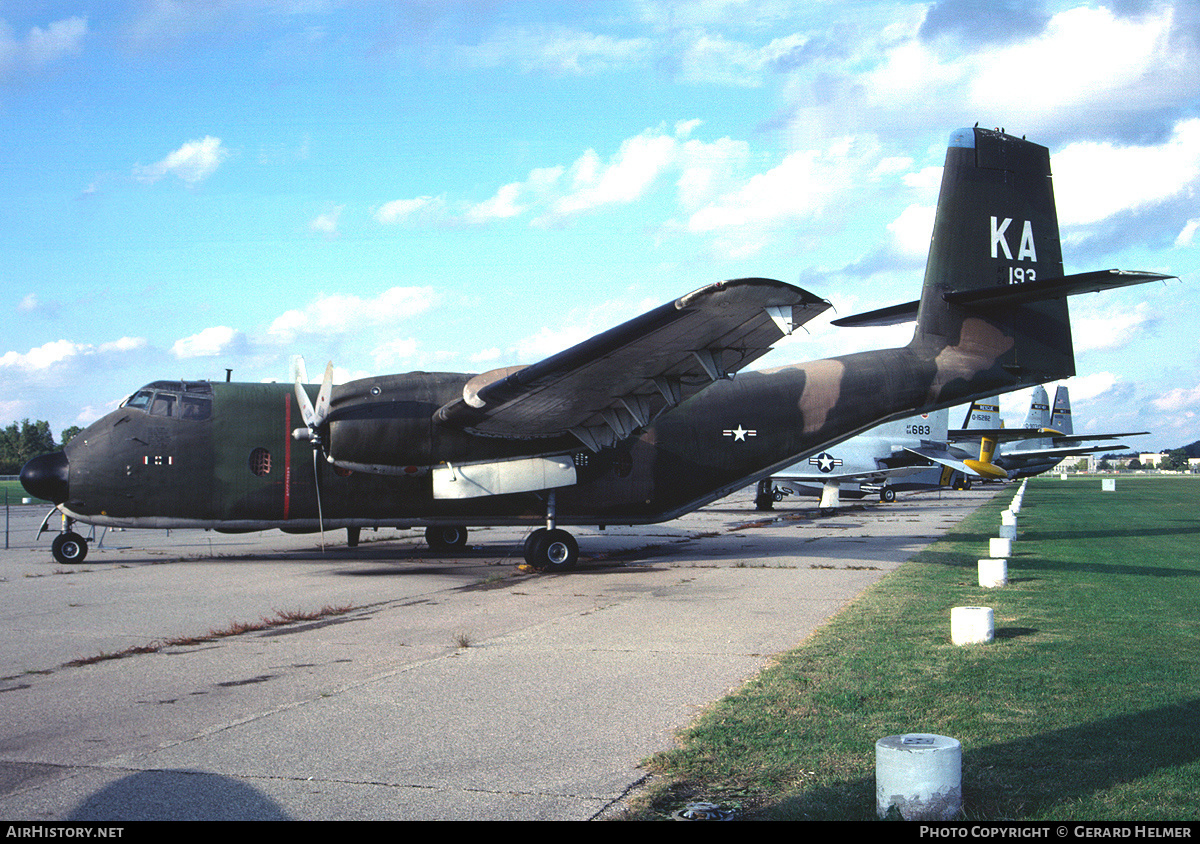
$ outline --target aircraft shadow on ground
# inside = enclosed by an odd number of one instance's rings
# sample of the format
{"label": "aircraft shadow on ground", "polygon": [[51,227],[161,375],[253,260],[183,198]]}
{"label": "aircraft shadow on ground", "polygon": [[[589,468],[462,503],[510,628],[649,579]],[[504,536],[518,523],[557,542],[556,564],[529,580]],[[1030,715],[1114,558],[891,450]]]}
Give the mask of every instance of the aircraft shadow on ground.
{"label": "aircraft shadow on ground", "polygon": [[[1195,763],[1200,757],[1200,744],[1194,737],[1200,716],[1200,698],[1141,712],[1111,717],[990,746],[963,748],[962,770],[963,814],[972,819],[1023,819],[1035,816],[1055,817],[1058,810],[1069,816],[1071,805],[1102,791],[1150,776],[1161,770]],[[846,818],[874,817],[876,804],[875,780],[872,776],[802,793],[781,803],[773,809],[785,817],[803,817],[841,806]]]}
{"label": "aircraft shadow on ground", "polygon": [[256,789],[228,777],[205,772],[182,770],[142,771],[123,778],[99,790],[80,803],[65,820],[118,822],[125,821],[254,820],[292,820],[279,805]]}
{"label": "aircraft shadow on ground", "polygon": [[[810,522],[795,522],[796,527],[815,528],[815,532],[765,535],[753,529],[768,524],[755,522],[736,530],[727,529],[702,536],[656,537],[644,542],[635,536],[603,539],[603,549],[591,544],[588,535],[579,536],[580,558],[578,569],[609,570],[629,565],[645,566],[659,562],[667,564],[682,556],[692,557],[697,565],[743,563],[750,567],[771,566],[776,558],[811,558],[832,563],[849,560],[886,563],[897,562],[896,554],[876,544],[887,540],[862,535],[862,523],[843,523],[826,531]],[[342,545],[320,550],[283,549],[258,553],[218,553],[165,559],[159,555],[143,559],[129,554],[113,560],[98,557],[83,564],[163,565],[189,563],[233,565],[284,561],[323,564],[360,564],[343,572],[348,576],[391,576],[433,573],[446,574],[459,567],[477,574],[480,566],[500,568],[524,564],[520,542],[495,542],[439,552],[421,546],[392,544],[386,539],[352,548]],[[895,537],[899,541],[931,542],[940,537],[921,532],[910,537]],[[749,555],[743,546],[753,536],[754,550]],[[912,552],[904,551],[900,557],[906,559]],[[361,564],[380,564],[364,569]]]}

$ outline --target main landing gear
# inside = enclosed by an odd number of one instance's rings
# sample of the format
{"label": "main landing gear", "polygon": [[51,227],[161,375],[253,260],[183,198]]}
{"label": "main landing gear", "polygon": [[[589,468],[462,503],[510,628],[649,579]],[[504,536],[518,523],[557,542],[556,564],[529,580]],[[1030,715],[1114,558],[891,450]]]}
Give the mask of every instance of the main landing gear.
{"label": "main landing gear", "polygon": [[426,528],[425,539],[430,548],[439,551],[449,550],[464,547],[467,540],[467,530],[464,526],[450,525],[436,525]]}
{"label": "main landing gear", "polygon": [[784,496],[784,492],[773,485],[772,479],[769,477],[758,483],[756,491],[755,502],[756,509],[760,511],[768,511],[772,510],[775,503],[783,500]]}
{"label": "main landing gear", "polygon": [[524,558],[529,566],[538,571],[565,571],[574,568],[578,561],[578,543],[570,533],[561,529],[539,528],[529,535],[524,544]]}
{"label": "main landing gear", "polygon": [[579,551],[577,541],[570,533],[556,527],[556,502],[554,490],[550,490],[547,499],[546,527],[535,530],[526,539],[523,550],[526,563],[532,568],[538,571],[566,571],[574,568],[578,561]]}
{"label": "main landing gear", "polygon": [[[546,527],[539,528],[530,533],[523,544],[523,557],[528,567],[541,572],[556,572],[569,571],[575,567],[579,558],[579,547],[574,535],[556,527],[555,493],[551,490],[547,498]],[[425,540],[431,549],[437,551],[452,551],[464,547],[467,542],[467,528],[459,525],[432,525],[425,529]]]}

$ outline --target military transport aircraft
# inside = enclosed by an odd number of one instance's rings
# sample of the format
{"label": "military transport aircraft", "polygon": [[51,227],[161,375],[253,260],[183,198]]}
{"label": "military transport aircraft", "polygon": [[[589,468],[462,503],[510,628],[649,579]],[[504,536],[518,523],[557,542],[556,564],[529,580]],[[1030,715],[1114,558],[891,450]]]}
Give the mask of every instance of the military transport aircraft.
{"label": "military transport aircraft", "polygon": [[944,408],[932,412],[882,424],[795,464],[759,483],[755,500],[757,510],[768,510],[788,495],[821,495],[821,509],[837,509],[842,495],[859,498],[875,492],[883,502],[893,501],[898,490],[928,489],[963,484],[965,478],[1005,475],[991,464],[979,465],[977,461],[952,453],[947,444],[949,410]]}
{"label": "military transport aircraft", "polygon": [[694,510],[877,424],[1072,375],[1074,364],[1066,296],[1170,277],[1108,270],[1064,277],[1047,148],[1001,132],[977,128],[955,131],[950,138],[921,300],[859,316],[846,325],[916,318],[916,330],[909,345],[742,373],[777,340],[830,306],[816,295],[784,282],[749,277],[710,284],[532,365],[477,374],[413,373],[365,378],[333,387],[329,368],[321,386],[161,381],[144,386],[120,407],[76,435],[63,451],[31,459],[20,476],[30,494],[53,501],[65,519],[53,550],[60,561],[82,561],[88,547],[72,525],[310,531],[347,527],[352,545],[363,526],[423,526],[433,547],[462,545],[469,525],[528,525],[524,557],[534,569],[565,570],[578,561],[578,542],[562,525],[644,524],[665,521]]}
{"label": "military transport aircraft", "polygon": [[1133,432],[1074,435],[1068,388],[1064,385],[1057,386],[1053,409],[1050,405],[1045,386],[1038,385],[1031,394],[1030,409],[1020,429],[1005,429],[999,415],[998,399],[973,402],[967,412],[962,429],[953,430],[948,434],[952,442],[981,443],[981,452],[992,453],[991,462],[1002,469],[1008,478],[1015,479],[1035,476],[1051,470],[1067,457],[1128,448],[1124,444],[1082,445],[1086,442],[1144,435],[1149,432]]}

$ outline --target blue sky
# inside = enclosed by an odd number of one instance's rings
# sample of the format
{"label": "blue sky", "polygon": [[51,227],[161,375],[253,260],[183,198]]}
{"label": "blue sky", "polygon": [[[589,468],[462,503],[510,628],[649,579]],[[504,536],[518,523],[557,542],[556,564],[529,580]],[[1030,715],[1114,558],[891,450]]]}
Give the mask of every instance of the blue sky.
{"label": "blue sky", "polygon": [[[1197,314],[1200,255],[1200,10],[1195,2],[949,0],[931,3],[756,0],[557,2],[375,2],[368,0],[151,0],[0,2],[0,410],[0,422],[48,418],[54,431],[95,420],[144,382],[164,378],[287,380],[289,357],[301,353],[314,374],[333,359],[339,381],[374,373],[418,370],[477,371],[533,361],[704,284],[727,278],[763,275],[798,284],[831,301],[836,309],[761,360],[762,367],[905,343],[912,328],[835,329],[827,319],[913,299],[919,288],[947,138],[960,125],[1000,126],[1050,147],[1067,272],[1116,267],[1173,273],[1183,280],[1071,299],[1079,373],[1070,383],[1077,430],[1154,432],[1129,443],[1150,451],[1200,440],[1200,349]],[[1009,425],[1024,419],[1027,390],[1001,402]]]}

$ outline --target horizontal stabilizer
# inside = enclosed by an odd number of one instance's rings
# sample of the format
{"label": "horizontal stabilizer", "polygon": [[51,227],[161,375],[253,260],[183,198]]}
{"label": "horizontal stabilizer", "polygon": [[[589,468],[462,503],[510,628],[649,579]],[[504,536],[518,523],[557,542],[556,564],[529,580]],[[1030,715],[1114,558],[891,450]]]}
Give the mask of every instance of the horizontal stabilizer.
{"label": "horizontal stabilizer", "polygon": [[954,292],[947,292],[942,295],[948,303],[974,307],[1015,305],[1060,298],[1070,295],[1096,292],[1153,281],[1162,281],[1176,277],[1157,273],[1135,272],[1110,269],[1028,282]]}
{"label": "horizontal stabilizer", "polygon": [[[1111,269],[1016,284],[995,286],[969,290],[944,292],[941,297],[949,303],[966,307],[997,307],[1027,304],[1032,302],[1063,298],[1070,295],[1096,292],[1153,281],[1162,281],[1177,277],[1158,273],[1126,271]],[[918,314],[919,300],[833,320],[831,324],[841,327],[868,327],[894,325],[915,320]]]}
{"label": "horizontal stabilizer", "polygon": [[830,324],[840,327],[873,327],[894,325],[917,320],[919,301],[910,302],[833,320]]}

